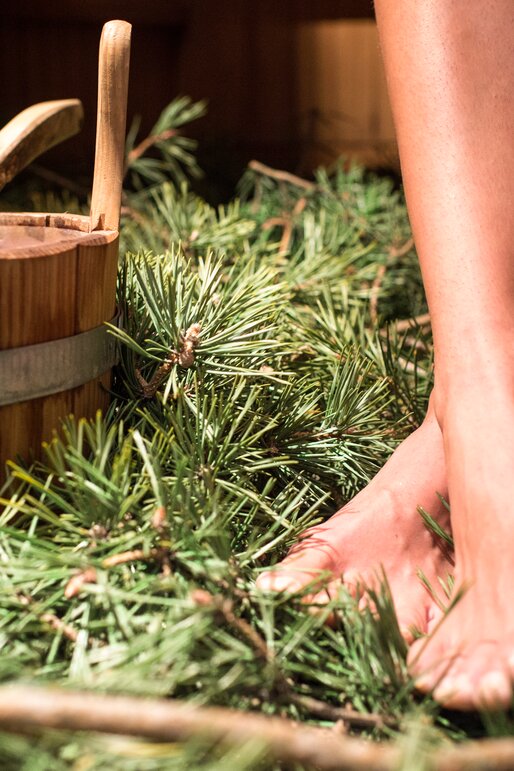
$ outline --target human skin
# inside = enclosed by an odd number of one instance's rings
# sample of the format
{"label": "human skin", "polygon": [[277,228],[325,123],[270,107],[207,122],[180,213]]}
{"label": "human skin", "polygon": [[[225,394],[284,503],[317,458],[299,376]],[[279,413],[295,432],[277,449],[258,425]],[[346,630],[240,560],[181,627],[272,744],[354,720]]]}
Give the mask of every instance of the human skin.
{"label": "human skin", "polygon": [[[503,708],[511,703],[514,672],[514,614],[509,592],[514,580],[514,303],[514,218],[511,212],[514,195],[514,3],[510,0],[376,0],[375,4],[390,95],[396,126],[405,192],[432,321],[436,369],[433,409],[442,436],[438,451],[433,444],[427,468],[434,468],[431,489],[442,491],[441,481],[444,477],[451,505],[451,524],[455,545],[455,598],[461,597],[444,619],[437,607],[430,606],[425,630],[429,636],[412,644],[408,662],[420,690],[431,691],[442,704],[456,709]],[[343,555],[352,552],[352,538],[367,544],[362,534],[355,536],[337,513],[329,539],[342,556],[333,564],[347,573],[353,568]],[[393,559],[411,560],[411,547],[398,557],[389,538],[385,552],[364,551],[370,565],[383,564],[387,574],[399,570]],[[307,537],[296,549],[295,570],[316,561],[319,546]],[[398,517],[400,539],[411,501],[396,497],[391,514]],[[437,553],[426,550],[415,558],[428,560],[437,574],[448,567]],[[367,489],[373,494],[360,500],[369,508],[380,491],[378,475]],[[396,581],[392,587],[396,607],[403,607],[406,590]],[[396,470],[408,480],[413,470],[407,455]],[[259,579],[262,587],[271,589],[279,571]],[[428,494],[429,481],[419,485],[418,496]],[[288,557],[282,565],[282,583],[291,565]],[[434,458],[442,446],[443,473]]]}
{"label": "human skin", "polygon": [[514,462],[514,218],[511,210],[514,191],[514,4],[509,0],[426,0],[414,3],[407,0],[376,0],[376,10],[398,138],[406,196],[432,320],[436,366],[435,409],[443,437],[455,550],[456,590],[465,593],[440,625],[436,614],[432,639],[415,643],[409,654],[410,667],[422,690],[433,690],[435,698],[451,708],[504,707],[511,703],[514,668],[514,616],[508,590],[514,577],[514,504],[512,467]]}
{"label": "human skin", "polygon": [[[256,583],[262,590],[297,592],[309,588],[306,598],[313,608],[336,596],[341,583],[353,593],[359,592],[361,604],[367,603],[364,587],[378,589],[385,572],[394,602],[400,629],[408,642],[412,641],[414,632],[426,632],[430,623],[437,615],[438,603],[417,576],[419,569],[436,590],[441,588],[437,577],[446,578],[453,570],[451,556],[441,543],[430,533],[417,510],[419,504],[434,517],[444,529],[449,529],[449,514],[436,493],[447,495],[442,437],[431,401],[427,415],[421,426],[399,446],[385,465],[366,488],[327,521],[306,531],[284,561],[273,569],[260,575]],[[445,601],[444,593],[440,591],[439,603]]]}

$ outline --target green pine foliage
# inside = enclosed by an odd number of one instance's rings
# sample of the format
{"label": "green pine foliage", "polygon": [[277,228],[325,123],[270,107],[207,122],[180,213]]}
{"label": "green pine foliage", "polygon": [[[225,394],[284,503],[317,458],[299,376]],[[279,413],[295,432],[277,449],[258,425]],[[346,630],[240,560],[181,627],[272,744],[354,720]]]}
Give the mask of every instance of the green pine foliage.
{"label": "green pine foliage", "polygon": [[[0,521],[0,674],[2,679],[61,684],[103,691],[174,697],[326,723],[310,711],[305,697],[384,716],[384,724],[370,731],[374,739],[406,734],[409,749],[464,735],[427,697],[421,703],[404,668],[405,651],[386,586],[374,597],[377,613],[359,612],[347,593],[312,614],[300,597],[262,595],[254,586],[256,574],[282,557],[304,529],[328,516],[370,481],[397,444],[422,420],[432,379],[430,339],[421,327],[398,332],[395,321],[427,310],[401,192],[389,180],[343,164],[330,173],[321,169],[309,190],[250,170],[244,175],[237,200],[216,209],[197,197],[185,183],[161,179],[164,166],[140,165],[133,172],[155,184],[128,194],[118,292],[124,328],[111,330],[121,344],[110,412],[91,421],[69,419],[46,449],[44,461],[30,468],[14,463],[3,491]],[[236,752],[191,741],[183,746],[46,732],[36,737],[0,735],[0,764],[6,768],[80,768],[97,768],[244,769],[269,768],[263,748],[248,745]],[[154,132],[162,135],[178,111],[171,111]],[[163,164],[178,155],[166,149]]]}

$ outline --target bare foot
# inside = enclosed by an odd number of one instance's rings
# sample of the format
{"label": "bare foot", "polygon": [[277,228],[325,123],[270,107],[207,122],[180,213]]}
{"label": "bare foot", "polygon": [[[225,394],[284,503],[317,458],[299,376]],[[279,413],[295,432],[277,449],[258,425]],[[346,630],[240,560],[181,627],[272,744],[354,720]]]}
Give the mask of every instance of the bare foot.
{"label": "bare foot", "polygon": [[483,398],[472,404],[458,400],[456,409],[449,410],[446,406],[442,424],[449,482],[452,528],[455,541],[456,577],[455,589],[464,593],[445,618],[435,617],[429,625],[433,637],[415,642],[409,654],[410,668],[421,690],[433,692],[435,698],[446,706],[457,709],[490,708],[505,708],[512,703],[512,679],[514,675],[514,616],[511,592],[514,581],[514,498],[513,493],[514,427],[514,406],[510,395],[490,393],[486,403]]}
{"label": "bare foot", "polygon": [[437,604],[417,576],[420,569],[434,588],[441,588],[437,577],[444,579],[452,569],[447,552],[427,528],[417,510],[421,504],[445,529],[449,529],[449,516],[436,493],[446,496],[446,476],[441,431],[431,407],[424,423],[400,445],[371,483],[328,521],[307,531],[285,559],[273,569],[260,575],[256,584],[263,590],[297,592],[313,583],[314,602],[324,603],[342,583],[351,590],[362,587],[376,588],[383,569],[388,579],[400,627],[407,642],[412,641],[413,628],[425,633],[431,620],[436,616]]}

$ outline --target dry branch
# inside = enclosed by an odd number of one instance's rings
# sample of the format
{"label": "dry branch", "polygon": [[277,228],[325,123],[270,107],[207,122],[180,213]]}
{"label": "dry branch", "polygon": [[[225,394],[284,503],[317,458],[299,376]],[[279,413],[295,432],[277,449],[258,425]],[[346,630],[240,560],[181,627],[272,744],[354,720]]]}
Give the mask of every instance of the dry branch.
{"label": "dry branch", "polygon": [[127,162],[127,166],[137,160],[149,149],[154,145],[158,143],[167,141],[178,134],[177,129],[169,129],[157,134],[148,136],[128,153]]}
{"label": "dry branch", "polygon": [[[248,741],[261,742],[275,760],[313,766],[322,771],[393,771],[401,766],[401,749],[390,745],[381,745],[343,735],[331,730],[299,724],[283,718],[272,717],[225,708],[201,707],[177,700],[151,699],[67,691],[55,688],[8,685],[0,687],[0,727],[5,730],[24,731],[45,728],[92,731],[122,735],[141,736],[160,741],[173,742],[199,736],[230,746],[239,746]],[[469,742],[459,746],[436,750],[429,757],[430,766],[438,771],[511,771],[514,766],[514,739],[504,738]]]}
{"label": "dry branch", "polygon": [[414,248],[414,240],[411,236],[404,244],[399,247],[391,247],[390,252],[390,257],[394,259],[398,259],[407,254],[410,250]]}
{"label": "dry branch", "polygon": [[96,568],[90,567],[77,573],[70,578],[65,587],[64,592],[65,599],[70,599],[80,594],[83,585],[87,583],[95,583],[97,579]]}
{"label": "dry branch", "polygon": [[[123,552],[112,555],[106,558],[102,561],[101,566],[106,569],[138,561],[147,561],[159,559],[166,563],[167,552],[161,548],[154,548],[148,551],[141,549],[136,549]],[[73,575],[67,583],[64,590],[64,595],[68,600],[80,593],[84,584],[89,583],[96,583],[97,579],[97,573],[95,567],[90,567],[82,571]]]}
{"label": "dry branch", "polygon": [[53,613],[46,613],[41,616],[41,621],[47,623],[51,628],[60,633],[66,638],[73,642],[76,642],[78,638],[78,631],[72,626],[67,624]]}
{"label": "dry branch", "polygon": [[256,160],[252,160],[249,164],[250,169],[271,178],[281,182],[285,182],[308,190],[312,190],[316,188],[315,183],[306,180],[286,171],[274,169]]}
{"label": "dry branch", "polygon": [[149,382],[144,379],[139,369],[136,368],[135,373],[137,379],[141,387],[144,398],[149,399],[154,397],[158,389],[170,371],[173,365],[177,364],[184,368],[189,368],[194,364],[195,358],[194,352],[199,343],[199,339],[201,331],[201,323],[193,323],[181,336],[179,350],[175,350],[171,351],[170,355],[157,369]]}
{"label": "dry branch", "polygon": [[314,766],[322,771],[391,771],[398,766],[399,752],[394,748],[339,735],[330,730],[298,724],[286,719],[242,712],[224,708],[200,707],[173,700],[157,700],[66,691],[53,688],[43,688],[24,686],[2,686],[0,690],[0,728],[11,730],[48,728],[93,731],[123,735],[142,736],[161,741],[171,742],[185,740],[195,735],[231,746],[238,746],[248,741],[261,742],[267,749],[270,755],[277,760]]}
{"label": "dry branch", "polygon": [[389,266],[399,259],[407,254],[414,246],[414,241],[412,237],[399,247],[392,246],[389,250],[389,254],[386,262],[379,267],[371,288],[370,305],[370,316],[373,323],[376,324],[378,319],[378,301],[383,280]]}
{"label": "dry branch", "polygon": [[430,325],[430,313],[426,313],[412,318],[399,320],[395,324],[396,331],[400,333],[416,327],[417,326],[421,326],[421,327]]}
{"label": "dry branch", "polygon": [[102,567],[109,568],[128,563],[144,560],[144,561],[156,559],[162,555],[162,550],[154,548],[149,551],[147,551],[140,549],[131,550],[109,556],[102,561]]}
{"label": "dry branch", "polygon": [[376,728],[381,729],[385,727],[398,727],[397,721],[389,717],[374,713],[361,713],[354,709],[335,706],[311,697],[292,692],[290,698],[292,702],[309,714],[315,716],[320,719],[343,723],[346,726],[351,726],[371,729]]}

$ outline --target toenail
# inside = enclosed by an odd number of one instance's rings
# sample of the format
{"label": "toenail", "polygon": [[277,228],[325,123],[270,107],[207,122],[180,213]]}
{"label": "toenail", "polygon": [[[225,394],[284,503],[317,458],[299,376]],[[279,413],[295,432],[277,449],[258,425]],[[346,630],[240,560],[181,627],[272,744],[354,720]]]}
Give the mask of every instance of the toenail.
{"label": "toenail", "polygon": [[469,676],[465,674],[460,674],[444,680],[434,691],[434,699],[443,705],[459,708],[468,708],[472,706],[474,693],[473,689]]}
{"label": "toenail", "polygon": [[432,694],[434,699],[441,704],[445,705],[454,697],[456,693],[456,689],[453,680],[449,683],[445,682],[443,683],[436,688]]}
{"label": "toenail", "polygon": [[286,592],[293,593],[301,588],[302,584],[299,579],[286,575],[281,575],[273,573],[266,574],[262,574],[257,580],[256,584],[259,589],[263,591]]}
{"label": "toenail", "polygon": [[512,697],[512,689],[510,681],[505,672],[501,671],[493,671],[485,674],[480,680],[478,690],[478,699],[476,699],[476,706],[493,709],[506,707],[510,704]]}
{"label": "toenail", "polygon": [[420,691],[425,693],[429,692],[433,689],[434,685],[434,680],[433,676],[426,674],[420,676],[415,679],[414,684],[415,688]]}

